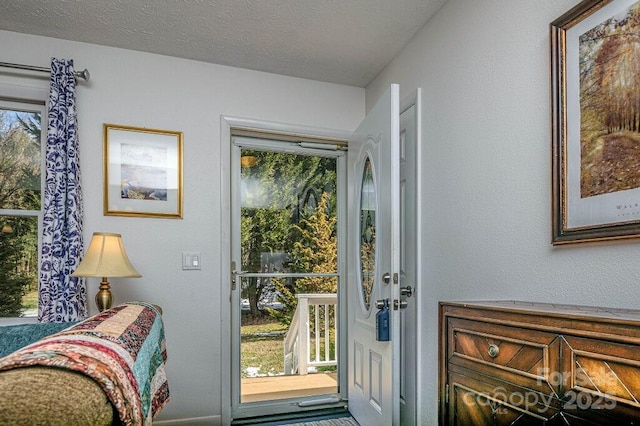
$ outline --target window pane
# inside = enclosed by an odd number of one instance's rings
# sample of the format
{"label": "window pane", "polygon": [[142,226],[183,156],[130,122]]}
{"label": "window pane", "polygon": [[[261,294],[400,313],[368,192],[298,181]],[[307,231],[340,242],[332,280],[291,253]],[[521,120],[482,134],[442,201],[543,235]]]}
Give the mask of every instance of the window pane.
{"label": "window pane", "polygon": [[338,335],[336,331],[339,287],[337,237],[337,183],[338,159],[319,155],[302,153],[293,144],[291,149],[284,143],[264,149],[281,149],[276,152],[240,148],[240,256],[241,269],[249,273],[239,279],[241,319],[240,328],[240,365],[240,403],[264,402],[281,399],[334,394],[338,392],[337,373]]}
{"label": "window pane", "polygon": [[251,272],[263,272],[330,273],[337,272],[336,203],[337,174],[336,159],[277,152],[267,152],[242,149],[241,154],[241,241],[242,269]]}
{"label": "window pane", "polygon": [[33,112],[11,109],[0,109],[0,209],[40,210],[41,200],[41,116],[39,112]]}
{"label": "window pane", "polygon": [[38,218],[34,216],[0,216],[0,317],[34,316],[37,312],[38,260],[37,250],[38,246]]}

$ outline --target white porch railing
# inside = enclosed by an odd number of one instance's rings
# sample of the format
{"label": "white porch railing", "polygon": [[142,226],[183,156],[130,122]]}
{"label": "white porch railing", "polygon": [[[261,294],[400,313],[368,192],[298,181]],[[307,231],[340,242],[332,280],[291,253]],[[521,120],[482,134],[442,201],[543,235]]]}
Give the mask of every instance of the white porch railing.
{"label": "white porch railing", "polygon": [[[337,344],[338,340],[337,317],[337,294],[297,294],[298,303],[288,331],[284,341],[284,358],[285,374],[292,374],[307,375],[309,367],[328,366],[337,366]],[[333,352],[330,348],[333,340]]]}

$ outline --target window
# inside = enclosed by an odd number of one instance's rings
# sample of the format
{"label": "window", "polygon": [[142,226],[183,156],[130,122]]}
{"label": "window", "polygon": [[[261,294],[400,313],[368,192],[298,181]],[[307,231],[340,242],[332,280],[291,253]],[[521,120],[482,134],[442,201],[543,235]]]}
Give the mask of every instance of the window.
{"label": "window", "polygon": [[36,316],[37,312],[38,294],[38,278],[40,235],[42,204],[43,137],[42,132],[42,122],[45,108],[44,103],[38,104],[5,100],[0,99],[0,317]]}

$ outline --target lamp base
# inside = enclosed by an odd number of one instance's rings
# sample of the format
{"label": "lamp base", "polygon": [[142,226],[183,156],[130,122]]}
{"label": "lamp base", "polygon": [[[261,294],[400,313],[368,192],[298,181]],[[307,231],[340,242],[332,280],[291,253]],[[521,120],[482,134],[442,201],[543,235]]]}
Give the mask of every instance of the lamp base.
{"label": "lamp base", "polygon": [[107,277],[103,277],[100,285],[98,293],[96,294],[95,301],[98,308],[100,312],[111,308],[112,304],[112,296],[109,283]]}

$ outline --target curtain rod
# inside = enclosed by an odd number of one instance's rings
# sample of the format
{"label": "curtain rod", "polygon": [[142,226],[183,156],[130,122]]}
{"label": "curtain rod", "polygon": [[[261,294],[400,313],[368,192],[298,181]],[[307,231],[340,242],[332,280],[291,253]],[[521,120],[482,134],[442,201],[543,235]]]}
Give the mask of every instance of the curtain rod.
{"label": "curtain rod", "polygon": [[[52,72],[49,68],[33,66],[25,65],[10,63],[0,62],[0,67],[17,69],[48,73]],[[74,71],[74,75],[76,78],[80,78],[88,82],[90,78],[89,70],[85,69],[82,71]]]}

